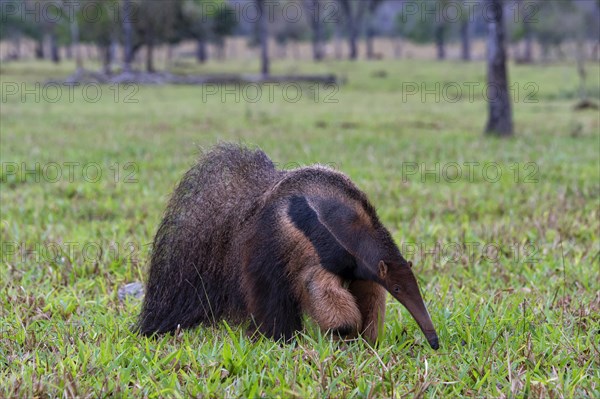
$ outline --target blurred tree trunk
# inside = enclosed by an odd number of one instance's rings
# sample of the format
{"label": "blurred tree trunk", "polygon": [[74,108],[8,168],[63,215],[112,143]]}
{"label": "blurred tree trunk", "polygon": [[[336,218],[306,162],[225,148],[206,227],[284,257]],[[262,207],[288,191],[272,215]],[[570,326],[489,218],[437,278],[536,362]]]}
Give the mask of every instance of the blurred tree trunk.
{"label": "blurred tree trunk", "polygon": [[237,58],[237,42],[234,36],[233,40],[230,41],[230,45],[226,47],[224,45],[224,51],[227,50],[225,53],[225,57],[227,58],[227,52],[229,52],[229,57],[233,59]]}
{"label": "blurred tree trunk", "polygon": [[402,51],[403,39],[400,37],[395,37],[393,38],[394,56],[397,60],[398,59],[402,58]]}
{"label": "blurred tree trunk", "polygon": [[197,39],[196,58],[199,63],[205,63],[207,59],[206,42],[207,41],[203,38],[199,38]]}
{"label": "blurred tree trunk", "polygon": [[50,46],[51,58],[52,62],[56,63],[56,64],[61,62],[59,50],[56,34],[54,31],[51,31],[50,36]]}
{"label": "blurred tree trunk", "polygon": [[580,101],[584,101],[587,100],[586,79],[587,76],[585,66],[585,37],[584,33],[580,30],[577,35],[576,42],[576,54],[577,68],[580,81],[579,93]]}
{"label": "blurred tree trunk", "polygon": [[109,43],[109,45],[103,46],[101,49],[102,56],[103,60],[103,72],[108,75],[112,74],[111,73],[112,53],[112,47]]}
{"label": "blurred tree trunk", "polygon": [[11,56],[11,59],[18,60],[21,58],[21,33],[17,31],[14,35],[13,42],[13,48],[14,48],[13,52]]}
{"label": "blurred tree trunk", "polygon": [[280,59],[286,59],[287,57],[287,41],[286,41],[279,43],[277,46],[277,53],[276,57]]}
{"label": "blurred tree trunk", "polygon": [[506,62],[505,37],[505,32],[502,2],[501,0],[487,0],[489,6],[488,11],[488,28],[487,51],[488,65],[487,69],[488,79],[488,86],[487,86],[489,109],[488,120],[485,133],[500,136],[511,136],[513,133],[513,127],[511,101],[508,89],[508,80]]}
{"label": "blurred tree trunk", "polygon": [[435,28],[435,39],[437,51],[437,59],[442,60],[446,58],[445,43],[444,37],[445,33],[445,24],[441,22],[437,22]]}
{"label": "blurred tree trunk", "polygon": [[557,58],[561,60],[565,60],[566,59],[566,55],[562,48],[562,47],[561,43],[557,43],[555,47],[556,55],[557,53]]}
{"label": "blurred tree trunk", "polygon": [[36,59],[40,60],[45,58],[44,45],[44,36],[42,35],[37,41],[36,39],[35,50],[35,57]]}
{"label": "blurred tree trunk", "polygon": [[340,24],[338,23],[335,28],[334,41],[334,54],[335,58],[339,60],[343,57],[343,52],[342,45],[341,41],[342,33]]}
{"label": "blurred tree trunk", "polygon": [[533,37],[531,28],[530,23],[526,22],[524,24],[524,34],[525,48],[524,53],[522,58],[522,62],[529,63],[533,62]]}
{"label": "blurred tree trunk", "polygon": [[222,41],[217,44],[217,58],[222,61],[226,60],[226,52],[227,54],[226,47],[226,41],[224,38]]}
{"label": "blurred tree trunk", "polygon": [[131,64],[133,60],[133,37],[132,39],[133,31],[133,27],[131,19],[131,0],[123,0],[123,16],[122,20],[124,41],[124,56],[123,69],[125,73],[131,71]]}
{"label": "blurred tree trunk", "polygon": [[265,4],[265,0],[255,0],[259,11],[258,29],[260,46],[261,50],[261,72],[263,76],[268,76],[270,73],[270,64],[268,42],[269,38],[268,31],[268,18],[269,18]]}
{"label": "blurred tree trunk", "polygon": [[369,18],[367,26],[366,37],[366,44],[367,58],[372,59],[375,57],[374,48],[375,26],[375,15],[376,11],[381,2],[380,0],[368,0],[368,8]]}
{"label": "blurred tree trunk", "polygon": [[76,71],[80,72],[83,68],[83,61],[81,56],[81,52],[79,46],[79,25],[76,17],[74,16],[70,22],[70,26],[71,46],[75,58],[76,64]]}
{"label": "blurred tree trunk", "polygon": [[146,71],[150,73],[155,72],[154,67],[153,60],[154,40],[153,33],[148,33],[146,44],[147,44],[146,61]]}
{"label": "blurred tree trunk", "polygon": [[320,0],[305,0],[304,4],[307,11],[307,14],[312,31],[312,44],[313,60],[318,61],[323,59],[322,37],[321,10],[320,4]]}
{"label": "blurred tree trunk", "polygon": [[523,2],[526,0],[519,0],[519,8],[520,15],[523,20],[523,28],[524,50],[523,54],[520,58],[520,62],[525,63],[531,63],[533,60],[533,37],[531,23],[531,12],[525,8],[526,4]]}
{"label": "blurred tree trunk", "polygon": [[460,32],[461,34],[461,56],[462,60],[467,61],[471,61],[471,53],[470,30],[470,24],[468,17],[461,22]]}
{"label": "blurred tree trunk", "polygon": [[375,30],[374,23],[375,23],[374,19],[374,15],[377,5],[376,0],[369,0],[369,4],[368,9],[369,13],[368,18],[368,23],[366,29],[365,39],[366,49],[366,55],[367,59],[372,60],[374,57],[374,43]]}
{"label": "blurred tree trunk", "polygon": [[175,46],[173,43],[168,43],[167,45],[165,63],[165,69],[169,69],[172,67],[173,63],[174,52]]}
{"label": "blurred tree trunk", "polygon": [[374,57],[374,43],[373,45],[374,37],[375,33],[373,28],[370,25],[367,29],[366,34],[366,53],[367,59],[372,60]]}
{"label": "blurred tree trunk", "polygon": [[[358,57],[358,47],[357,42],[359,31],[366,6],[368,2],[364,0],[359,1],[345,0],[338,0],[346,19],[346,23],[349,48],[349,60],[356,60]],[[355,5],[356,11],[353,12],[353,4]]]}
{"label": "blurred tree trunk", "polygon": [[90,60],[95,60],[94,47],[90,45],[86,45],[88,46],[85,46],[87,59]]}

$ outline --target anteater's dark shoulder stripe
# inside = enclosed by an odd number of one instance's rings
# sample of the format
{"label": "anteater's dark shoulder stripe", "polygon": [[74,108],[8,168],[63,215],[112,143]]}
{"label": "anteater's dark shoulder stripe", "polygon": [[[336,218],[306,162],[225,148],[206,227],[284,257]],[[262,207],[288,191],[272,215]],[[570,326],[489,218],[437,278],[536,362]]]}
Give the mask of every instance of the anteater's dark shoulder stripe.
{"label": "anteater's dark shoulder stripe", "polygon": [[292,196],[289,202],[288,214],[293,224],[307,237],[314,247],[320,259],[322,267],[335,274],[348,279],[353,277],[356,266],[355,258],[346,250],[320,221],[315,211],[308,203],[305,197],[301,196]]}
{"label": "anteater's dark shoulder stripe", "polygon": [[333,187],[344,193],[347,198],[359,202],[373,223],[379,224],[379,220],[375,209],[369,201],[365,194],[359,189],[355,185],[348,177],[341,173],[322,166],[312,166],[295,170],[288,172],[287,180],[291,183],[298,181],[307,181],[313,184]]}

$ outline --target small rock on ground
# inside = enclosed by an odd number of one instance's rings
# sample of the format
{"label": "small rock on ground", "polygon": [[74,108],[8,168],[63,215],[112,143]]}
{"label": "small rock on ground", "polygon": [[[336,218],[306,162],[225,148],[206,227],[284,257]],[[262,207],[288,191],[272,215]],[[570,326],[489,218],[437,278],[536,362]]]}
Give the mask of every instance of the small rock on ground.
{"label": "small rock on ground", "polygon": [[142,283],[138,282],[129,283],[124,285],[119,288],[118,292],[118,296],[119,300],[124,301],[126,297],[132,297],[138,299],[142,298],[144,294],[144,287]]}

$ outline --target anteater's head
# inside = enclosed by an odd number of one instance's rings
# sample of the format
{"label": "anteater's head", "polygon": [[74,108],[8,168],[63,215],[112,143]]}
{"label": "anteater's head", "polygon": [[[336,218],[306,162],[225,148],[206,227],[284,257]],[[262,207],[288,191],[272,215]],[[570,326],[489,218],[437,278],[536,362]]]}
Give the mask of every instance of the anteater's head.
{"label": "anteater's head", "polygon": [[411,269],[413,264],[402,259],[400,262],[396,261],[387,261],[381,260],[378,265],[378,273],[379,283],[383,285],[391,294],[395,298],[403,305],[404,305],[416,321],[433,349],[439,349],[438,337],[429,314],[422,298],[417,281]]}
{"label": "anteater's head", "polygon": [[[437,335],[421,295],[416,279],[411,269],[411,263],[406,261],[402,256],[390,233],[380,222],[375,209],[369,202],[366,196],[345,176],[329,169],[309,167],[299,169],[289,173],[285,181],[279,184],[276,189],[284,193],[287,189],[291,196],[289,211],[290,218],[298,230],[302,231],[311,242],[321,258],[329,261],[323,263],[332,273],[358,280],[370,280],[382,285],[399,301],[405,306],[417,322],[433,349],[439,348]],[[353,262],[346,261],[351,257]]]}

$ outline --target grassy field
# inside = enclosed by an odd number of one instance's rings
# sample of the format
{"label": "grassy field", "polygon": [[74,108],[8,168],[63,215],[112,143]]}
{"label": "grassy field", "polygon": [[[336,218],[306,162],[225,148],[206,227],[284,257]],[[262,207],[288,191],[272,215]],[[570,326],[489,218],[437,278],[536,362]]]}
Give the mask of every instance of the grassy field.
{"label": "grassy field", "polygon": [[[75,88],[71,99],[66,88],[33,85],[37,81],[68,75],[73,65],[54,66],[42,63],[2,64],[1,140],[0,397],[301,397],[555,397],[600,397],[599,168],[600,123],[597,111],[573,111],[578,85],[574,65],[511,66],[516,126],[516,138],[500,140],[482,136],[487,110],[482,92],[485,64],[410,60],[363,63],[274,63],[275,72],[336,72],[347,81],[338,88],[301,87],[302,98],[295,102],[295,87],[266,89],[255,103],[256,88],[174,87],[100,87]],[[118,299],[117,289],[126,283],[143,280],[151,242],[171,190],[200,151],[221,140],[260,146],[282,167],[325,162],[347,173],[369,196],[407,258],[411,258],[440,340],[441,350],[431,351],[413,319],[399,303],[388,300],[385,336],[376,348],[363,341],[336,342],[309,323],[294,345],[283,345],[264,339],[252,343],[241,327],[198,328],[157,339],[141,338],[131,331],[141,305],[137,298]],[[257,65],[211,63],[201,70],[216,72],[257,70]],[[589,65],[588,91],[598,102],[600,66]],[[430,92],[424,98],[414,90],[424,83]],[[190,65],[184,71],[201,71]]]}

